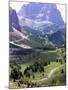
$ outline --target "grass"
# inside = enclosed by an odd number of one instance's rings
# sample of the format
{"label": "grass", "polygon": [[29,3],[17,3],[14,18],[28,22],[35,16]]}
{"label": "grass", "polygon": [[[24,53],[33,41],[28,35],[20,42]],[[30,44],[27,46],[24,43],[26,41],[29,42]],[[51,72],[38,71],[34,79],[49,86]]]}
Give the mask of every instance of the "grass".
{"label": "grass", "polygon": [[[44,72],[41,73],[39,72],[34,73],[35,77],[34,81],[35,80],[37,80],[48,77],[49,72],[53,69],[59,66],[61,64],[58,62],[59,63],[55,62],[51,62],[50,64],[45,67],[44,68]],[[30,65],[26,64],[23,64],[25,65],[21,64],[22,70],[21,70],[23,74],[24,69],[28,66]],[[34,74],[32,74],[30,78],[32,80],[33,80],[32,75]],[[44,77],[43,75],[44,73]]]}
{"label": "grass", "polygon": [[[50,77],[49,79],[38,82],[37,83],[38,85],[43,86],[62,86],[66,85],[66,64],[62,64],[62,66],[54,72],[52,76],[51,75],[51,79]],[[62,68],[64,71],[64,73],[61,73]]]}
{"label": "grass", "polygon": [[[60,85],[65,85],[66,83],[66,64],[63,64],[63,66],[56,70],[52,76],[53,77],[49,78],[49,82],[51,83],[51,87],[53,85],[57,85],[55,86],[59,85],[62,86]],[[62,68],[64,71],[64,73],[61,73]]]}
{"label": "grass", "polygon": [[[61,65],[60,62],[55,62],[57,58],[62,58],[63,56],[60,49],[56,49],[58,50],[54,50],[42,51],[37,55],[36,54],[34,53],[30,55],[26,55],[24,56],[22,55],[18,56],[20,55],[17,56],[13,55],[15,56],[11,56],[11,61],[12,59],[15,63],[15,59],[18,63],[20,63],[22,69],[21,70],[23,74],[25,68],[37,61],[39,62],[42,61],[42,62],[47,61],[51,61],[51,63],[45,67],[44,68],[44,72],[41,73],[39,72],[34,73],[35,77],[34,79],[33,78],[33,72],[31,76],[30,75],[30,80],[29,78],[25,78],[28,80],[33,81],[31,80],[38,80],[43,78],[47,78],[49,73],[50,73],[51,70],[55,68],[60,66]],[[62,77],[63,78],[62,74],[60,73],[61,69],[64,69],[64,73],[65,71],[65,65],[63,66],[57,70],[56,71],[48,81],[46,80],[45,80],[41,82],[39,82],[41,86],[42,85],[47,86],[44,84],[48,84],[47,85],[51,82],[52,84],[52,80],[55,80],[53,79],[58,80]],[[11,73],[11,68],[9,70]],[[34,56],[33,57],[34,54],[36,55]],[[56,78],[58,79],[55,79]]]}
{"label": "grass", "polygon": [[21,63],[26,64],[24,63],[28,64],[33,63],[37,61],[56,61],[56,59],[60,57],[61,58],[62,58],[61,51],[60,49],[56,50],[47,50],[49,51],[44,50],[46,51],[42,50],[44,51],[34,52],[29,55],[10,55],[10,61],[14,63],[14,62]]}
{"label": "grass", "polygon": [[[46,66],[44,70],[44,73],[39,73],[40,72],[35,73],[35,80],[42,79],[43,78],[47,78],[49,73],[50,73],[51,70],[59,66],[60,64],[61,63],[52,62],[52,63]],[[44,77],[43,75],[44,74]]]}
{"label": "grass", "polygon": [[60,63],[58,62],[59,63],[55,62],[51,62],[51,64],[50,64],[46,67],[45,68],[45,74],[46,78],[51,70],[57,67],[59,67]]}
{"label": "grass", "polygon": [[56,73],[60,73],[61,74],[60,70],[61,71],[63,69],[65,73],[66,71],[66,64],[61,64],[64,65],[57,70],[56,71],[54,74],[54,76],[58,74]]}
{"label": "grass", "polygon": [[29,66],[29,64],[21,64],[21,68],[22,74],[24,72],[25,68]]}
{"label": "grass", "polygon": [[[64,72],[66,75],[65,70],[66,70],[65,66],[66,68],[65,64],[61,64],[58,62],[51,62],[50,64],[45,67],[44,77],[43,74],[43,73],[38,72],[33,75],[35,75],[35,79],[33,79],[32,74],[30,78],[25,78],[29,81],[30,79],[30,81],[37,80],[44,78],[46,78],[52,69],[53,69],[61,65],[63,66],[61,67],[55,71],[53,75],[51,76],[52,77],[47,80],[42,81],[38,82],[36,82],[37,85],[42,86],[47,86],[52,85],[50,86],[56,85],[54,86],[59,85],[63,85],[65,84],[62,84],[66,82],[62,80],[61,82],[59,81],[62,77],[62,79],[66,77],[63,76],[63,73],[62,75],[60,71],[62,70],[60,69],[64,69]],[[22,73],[26,67],[30,65],[28,64],[21,64],[22,69]],[[15,86],[11,85],[9,86],[13,87],[17,87],[14,85]]]}

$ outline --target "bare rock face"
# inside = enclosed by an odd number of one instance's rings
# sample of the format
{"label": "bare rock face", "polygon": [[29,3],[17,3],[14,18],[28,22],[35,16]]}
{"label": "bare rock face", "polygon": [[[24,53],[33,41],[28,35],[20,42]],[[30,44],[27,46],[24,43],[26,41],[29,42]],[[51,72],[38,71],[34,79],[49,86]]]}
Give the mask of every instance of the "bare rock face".
{"label": "bare rock face", "polygon": [[[56,4],[40,3],[34,3],[30,2],[32,3],[25,4],[22,6],[18,13],[16,13],[16,11],[14,9],[10,8],[9,11],[9,25],[10,37],[10,41],[13,41],[15,45],[21,46],[22,43],[22,47],[25,43],[25,46],[23,47],[27,46],[31,47],[38,48],[43,46],[47,48],[52,47],[54,48],[55,46],[58,47],[62,46],[65,42],[65,30],[66,32],[65,24],[63,20],[60,12],[57,8]],[[47,39],[46,37],[47,35]]]}
{"label": "bare rock face", "polygon": [[46,21],[47,20],[54,23],[58,25],[63,25],[64,23],[64,22],[61,15],[60,11],[58,10],[56,5],[55,4],[41,3],[28,3],[30,4],[23,5],[21,9],[18,14],[18,15],[23,16],[26,18],[33,19],[33,20]]}
{"label": "bare rock face", "polygon": [[13,31],[12,27],[16,28],[17,30],[21,31],[21,29],[19,23],[17,14],[15,10],[10,7],[9,10],[9,31]]}

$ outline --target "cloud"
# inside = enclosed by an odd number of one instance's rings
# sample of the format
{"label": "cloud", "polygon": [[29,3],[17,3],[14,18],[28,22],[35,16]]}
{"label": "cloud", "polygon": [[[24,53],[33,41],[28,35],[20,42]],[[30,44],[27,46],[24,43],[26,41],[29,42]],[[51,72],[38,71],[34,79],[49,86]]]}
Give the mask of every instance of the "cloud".
{"label": "cloud", "polygon": [[66,14],[66,5],[62,4],[57,4],[57,10],[58,8],[61,13],[62,19],[63,17],[64,22],[67,22],[65,20],[66,16],[65,18]]}
{"label": "cloud", "polygon": [[11,7],[17,11],[17,13],[20,9],[22,5],[23,6],[25,4],[30,4],[27,2],[10,2],[10,7]]}

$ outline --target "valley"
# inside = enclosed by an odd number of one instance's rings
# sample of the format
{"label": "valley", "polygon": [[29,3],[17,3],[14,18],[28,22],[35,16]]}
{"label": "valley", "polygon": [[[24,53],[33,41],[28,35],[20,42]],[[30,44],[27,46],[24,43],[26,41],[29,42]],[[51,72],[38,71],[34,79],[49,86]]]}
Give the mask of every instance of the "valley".
{"label": "valley", "polygon": [[[20,86],[21,84],[20,88],[23,88],[21,87],[25,88],[29,85],[27,84],[31,84],[28,86],[32,87],[43,86],[43,85],[45,86],[49,86],[49,82],[53,81],[52,80],[51,78],[53,77],[54,79],[53,75],[59,75],[58,74],[58,73],[56,74],[56,72],[59,72],[59,73],[63,70],[65,72],[66,65],[64,55],[65,57],[65,49],[63,48],[58,48],[60,49],[52,50],[36,50],[36,51],[29,54],[23,55],[10,55],[10,61],[11,59],[10,66],[10,76],[12,72],[13,67],[12,69],[12,65],[14,68],[16,65],[20,65],[18,66],[22,69],[19,71],[21,71],[23,76],[21,77],[22,78],[15,81],[16,83],[20,81]],[[26,76],[24,73],[24,71],[28,68],[32,67],[34,65],[35,67],[36,63],[37,65],[41,65],[44,66],[44,69],[41,70],[45,70],[40,72],[39,70],[35,72],[32,72],[32,69],[28,69],[29,76]],[[11,83],[13,79],[10,78],[10,88],[12,87]],[[54,82],[58,82],[56,81],[60,79],[58,79]],[[14,83],[13,87],[15,85]],[[33,86],[30,85],[34,84],[33,85]],[[18,87],[18,85],[15,86]],[[61,82],[60,80],[59,83]],[[45,84],[40,84],[43,83]],[[25,83],[25,87],[24,85]]]}
{"label": "valley", "polygon": [[[43,3],[29,2],[28,4],[24,4],[21,6],[19,11],[17,13],[16,9],[15,9],[10,6],[9,9],[9,87],[10,89],[26,88],[44,87],[55,86],[65,86],[66,84],[66,23],[63,19],[60,11],[57,6],[57,4]],[[22,1],[21,3],[23,3]],[[18,5],[18,2],[17,3]]]}

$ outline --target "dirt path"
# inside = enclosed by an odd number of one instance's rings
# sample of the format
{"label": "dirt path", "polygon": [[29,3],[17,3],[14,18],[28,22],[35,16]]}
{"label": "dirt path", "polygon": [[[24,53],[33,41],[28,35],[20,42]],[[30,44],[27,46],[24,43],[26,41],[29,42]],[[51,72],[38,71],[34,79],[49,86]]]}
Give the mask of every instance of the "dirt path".
{"label": "dirt path", "polygon": [[37,80],[33,80],[32,82],[37,82],[46,80],[50,78],[54,73],[54,72],[63,66],[65,65],[63,64],[64,65],[60,65],[59,67],[52,69],[48,75],[48,77],[46,78],[41,79]]}

